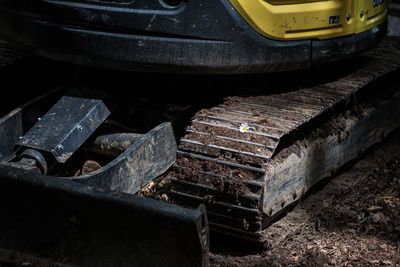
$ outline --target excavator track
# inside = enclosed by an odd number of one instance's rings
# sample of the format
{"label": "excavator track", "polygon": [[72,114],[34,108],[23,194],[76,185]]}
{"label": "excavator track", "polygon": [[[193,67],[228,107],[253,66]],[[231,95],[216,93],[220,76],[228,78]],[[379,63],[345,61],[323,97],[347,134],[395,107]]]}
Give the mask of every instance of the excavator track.
{"label": "excavator track", "polygon": [[[292,202],[282,197],[281,204],[278,208],[274,206],[267,207],[263,199],[268,197],[264,191],[267,182],[266,171],[271,161],[282,146],[286,145],[282,140],[293,134],[299,129],[317,120],[349,100],[376,80],[381,79],[398,70],[400,63],[400,38],[386,38],[377,48],[364,55],[365,61],[361,67],[333,81],[292,91],[261,96],[239,97],[228,97],[223,103],[211,108],[202,110],[195,114],[186,130],[185,134],[180,140],[177,161],[168,177],[171,182],[170,194],[175,202],[190,206],[197,206],[201,203],[205,203],[211,230],[251,240],[257,241],[261,239],[261,231],[271,221],[272,215],[277,214]],[[299,199],[305,192],[293,192],[293,199]]]}

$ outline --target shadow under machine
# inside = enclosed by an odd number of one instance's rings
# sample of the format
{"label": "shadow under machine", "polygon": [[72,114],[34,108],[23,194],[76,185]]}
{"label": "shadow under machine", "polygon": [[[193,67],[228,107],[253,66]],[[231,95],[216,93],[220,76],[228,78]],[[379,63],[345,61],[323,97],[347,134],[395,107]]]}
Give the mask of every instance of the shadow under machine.
{"label": "shadow under machine", "polygon": [[[0,3],[0,34],[10,47],[62,62],[113,70],[184,74],[240,74],[301,71],[322,64],[333,64],[368,51],[367,59],[358,62],[356,67],[333,80],[310,85],[297,84],[300,89],[248,97],[230,97],[217,106],[197,112],[187,126],[183,137],[177,141],[171,123],[165,122],[143,132],[135,132],[130,120],[118,121],[119,114],[113,117],[114,102],[102,92],[87,92],[84,85],[72,83],[47,93],[12,111],[0,120],[1,152],[1,206],[5,214],[0,221],[0,227],[5,234],[0,236],[0,247],[53,259],[64,257],[71,263],[104,265],[129,262],[141,265],[187,266],[208,264],[209,231],[253,241],[261,241],[261,231],[288,206],[296,201],[314,184],[357,155],[353,149],[359,137],[372,130],[356,123],[349,125],[349,141],[335,144],[334,148],[349,156],[342,158],[336,153],[325,154],[329,164],[321,166],[314,162],[321,149],[303,148],[299,161],[288,160],[276,161],[277,155],[292,144],[300,128],[311,130],[330,111],[342,108],[349,98],[370,91],[370,84],[397,71],[398,63],[379,60],[377,54],[390,59],[392,49],[397,49],[395,40],[388,40],[376,48],[386,34],[387,18],[387,2],[383,0],[322,1],[312,0],[277,1],[271,0],[30,0],[5,0]],[[396,127],[397,118],[390,118],[381,130],[365,139],[361,150],[365,150],[379,138]],[[380,112],[393,113],[397,106],[392,103],[364,118],[371,125],[377,125]],[[136,195],[150,187],[160,189],[158,200]]]}

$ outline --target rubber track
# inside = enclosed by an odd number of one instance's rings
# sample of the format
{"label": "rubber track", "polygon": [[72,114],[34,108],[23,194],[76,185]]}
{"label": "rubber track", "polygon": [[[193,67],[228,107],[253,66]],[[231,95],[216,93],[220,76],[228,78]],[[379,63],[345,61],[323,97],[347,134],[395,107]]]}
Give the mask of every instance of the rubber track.
{"label": "rubber track", "polygon": [[[177,161],[169,177],[172,182],[172,196],[177,203],[195,207],[202,203],[206,204],[208,213],[211,230],[225,233],[257,241],[259,237],[259,232],[263,227],[263,218],[267,217],[262,212],[262,197],[265,180],[265,168],[272,157],[282,137],[330,109],[380,77],[397,70],[400,64],[400,38],[386,38],[377,48],[366,54],[368,63],[361,68],[335,81],[309,88],[301,89],[297,91],[266,96],[248,97],[231,97],[218,106],[197,113],[188,127],[185,135],[180,141]],[[239,128],[245,122],[248,126],[247,131],[240,133]]]}

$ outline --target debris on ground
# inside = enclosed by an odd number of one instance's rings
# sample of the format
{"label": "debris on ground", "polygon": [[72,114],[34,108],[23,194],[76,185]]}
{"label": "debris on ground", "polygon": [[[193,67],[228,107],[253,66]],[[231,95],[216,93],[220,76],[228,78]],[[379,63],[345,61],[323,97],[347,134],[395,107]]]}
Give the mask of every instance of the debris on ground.
{"label": "debris on ground", "polygon": [[397,133],[368,152],[362,159],[338,176],[316,189],[311,193],[280,220],[271,225],[265,232],[265,239],[269,244],[268,249],[261,251],[255,249],[253,253],[247,253],[219,251],[211,253],[211,266],[400,266],[400,132]]}

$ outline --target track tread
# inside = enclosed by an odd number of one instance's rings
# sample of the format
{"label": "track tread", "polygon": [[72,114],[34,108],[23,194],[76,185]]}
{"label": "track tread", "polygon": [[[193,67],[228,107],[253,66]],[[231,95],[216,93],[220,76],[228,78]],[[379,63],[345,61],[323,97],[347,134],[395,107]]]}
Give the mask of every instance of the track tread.
{"label": "track tread", "polygon": [[[398,69],[400,64],[400,38],[387,38],[376,48],[363,56],[364,64],[359,68],[339,79],[315,86],[303,88],[290,92],[253,97],[228,97],[224,103],[206,110],[202,110],[193,117],[192,122],[187,128],[187,133],[181,140],[179,148],[179,158],[172,174],[175,185],[180,180],[188,180],[187,187],[178,186],[170,192],[192,203],[206,203],[210,216],[210,225],[213,230],[257,241],[258,233],[262,228],[264,217],[262,203],[262,196],[266,178],[264,175],[266,167],[281,139],[299,126],[319,116],[325,111],[332,108],[340,103],[347,101],[351,96],[377,79]],[[214,185],[220,179],[231,182],[243,191],[224,191]],[[244,123],[249,126],[250,130],[243,132],[239,132],[239,126]],[[209,201],[209,192],[215,192],[214,202]],[[193,194],[187,193],[194,188],[198,182],[197,191]],[[192,167],[185,167],[188,162],[194,163]],[[211,183],[203,188],[200,183]],[[227,204],[226,199],[234,200]],[[245,202],[250,199],[257,202]],[[222,194],[226,194],[225,201]]]}

